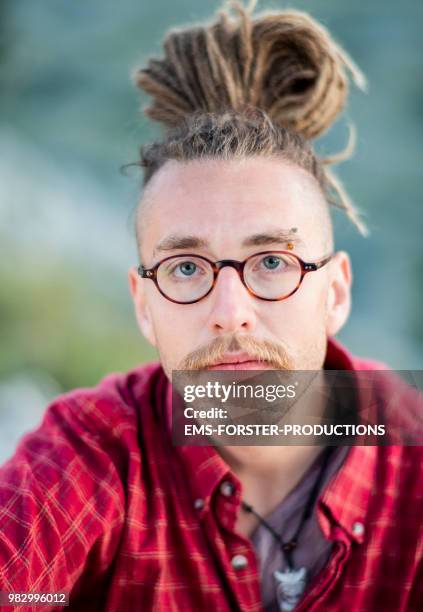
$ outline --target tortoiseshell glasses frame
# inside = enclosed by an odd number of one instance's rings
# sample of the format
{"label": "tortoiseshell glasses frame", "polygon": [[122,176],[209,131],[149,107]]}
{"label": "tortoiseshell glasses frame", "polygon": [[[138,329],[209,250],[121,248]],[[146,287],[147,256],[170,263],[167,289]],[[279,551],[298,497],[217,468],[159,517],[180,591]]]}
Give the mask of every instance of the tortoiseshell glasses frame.
{"label": "tortoiseshell glasses frame", "polygon": [[[232,267],[237,271],[244,286],[251,295],[259,299],[267,301],[281,301],[286,299],[293,295],[299,288],[306,274],[319,270],[332,259],[333,253],[328,255],[317,261],[313,262],[306,262],[293,252],[284,250],[273,250],[255,253],[242,261],[227,259],[216,261],[214,262],[203,256],[192,253],[184,253],[167,257],[158,262],[152,268],[147,268],[140,264],[137,269],[139,275],[143,278],[152,280],[163,297],[174,303],[181,304],[192,304],[200,301],[210,294],[216,284],[219,272],[223,267],[228,266]],[[294,258],[299,263],[300,273],[299,279],[296,285],[288,294],[273,298],[269,298],[263,297],[254,292],[247,284],[244,277],[244,270],[246,265],[251,259],[261,255],[263,256],[284,254]],[[204,294],[197,298],[189,301],[179,301],[170,297],[163,291],[158,282],[157,273],[160,266],[169,260],[193,257],[204,261],[210,266],[213,273],[213,279],[210,286]]]}

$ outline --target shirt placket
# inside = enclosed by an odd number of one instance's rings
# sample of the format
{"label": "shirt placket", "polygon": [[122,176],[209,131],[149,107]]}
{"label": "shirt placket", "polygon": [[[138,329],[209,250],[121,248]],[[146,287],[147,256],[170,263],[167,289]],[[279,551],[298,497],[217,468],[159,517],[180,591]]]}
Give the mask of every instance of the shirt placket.
{"label": "shirt placket", "polygon": [[342,529],[338,527],[333,527],[333,534],[335,541],[334,549],[326,565],[307,588],[303,596],[295,610],[298,612],[329,609],[325,607],[325,602],[328,598],[342,576],[342,571],[350,556],[351,552],[351,541]]}
{"label": "shirt placket", "polygon": [[217,529],[216,537],[212,538],[212,544],[219,559],[231,593],[237,603],[237,609],[243,612],[263,612],[258,566],[255,552],[251,541],[239,535],[234,531],[237,515],[240,508],[240,485],[228,476],[217,487],[212,497],[211,510]]}
{"label": "shirt placket", "polygon": [[[234,530],[236,519],[240,506],[241,497],[239,485],[228,476],[219,485],[213,494],[210,509],[218,526],[218,532],[217,537],[212,538],[212,544],[221,563],[232,595],[236,598],[238,609],[243,612],[263,612],[260,582],[257,559],[254,548],[250,540],[239,535]],[[324,603],[342,576],[342,570],[350,555],[351,549],[351,541],[342,528],[332,524],[331,531],[331,536],[335,541],[334,550],[327,564],[306,590],[303,597],[296,608],[296,612],[324,609]]]}

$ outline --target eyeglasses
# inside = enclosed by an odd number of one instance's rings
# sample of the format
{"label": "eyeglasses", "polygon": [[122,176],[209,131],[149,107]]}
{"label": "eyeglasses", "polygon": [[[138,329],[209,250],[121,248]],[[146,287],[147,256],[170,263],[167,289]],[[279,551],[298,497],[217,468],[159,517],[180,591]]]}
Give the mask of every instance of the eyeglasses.
{"label": "eyeglasses", "polygon": [[333,254],[327,256],[316,262],[305,262],[297,255],[288,251],[264,251],[252,255],[243,261],[232,260],[228,259],[213,262],[205,257],[190,253],[167,257],[148,269],[141,265],[137,269],[141,277],[153,280],[158,290],[166,299],[179,304],[190,304],[195,303],[206,297],[213,289],[216,283],[219,272],[225,266],[233,267],[238,273],[243,284],[251,295],[262,300],[271,301],[279,301],[288,298],[297,291],[307,273],[316,271],[329,262]]}

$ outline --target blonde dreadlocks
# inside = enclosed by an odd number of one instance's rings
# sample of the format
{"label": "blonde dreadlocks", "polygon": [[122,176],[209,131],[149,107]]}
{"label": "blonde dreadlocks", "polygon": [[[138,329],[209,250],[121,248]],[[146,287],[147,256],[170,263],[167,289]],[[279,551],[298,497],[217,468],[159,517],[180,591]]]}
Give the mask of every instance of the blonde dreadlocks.
{"label": "blonde dreadlocks", "polygon": [[219,11],[217,20],[210,24],[170,30],[164,41],[164,59],[153,58],[135,74],[136,84],[152,97],[152,102],[143,112],[167,129],[163,139],[142,148],[140,165],[144,168],[144,185],[148,182],[155,172],[168,160],[188,161],[207,157],[229,159],[257,155],[279,157],[297,164],[315,177],[330,203],[343,209],[362,234],[367,235],[367,229],[341,183],[326,166],[349,156],[353,146],[351,140],[345,151],[330,158],[320,159],[315,155],[309,141],[327,130],[344,107],[348,92],[350,74],[358,87],[365,89],[365,78],[346,53],[322,26],[305,13],[297,11],[284,11],[265,13],[252,17],[256,0],[251,0],[247,7],[236,1],[228,2],[228,9]]}

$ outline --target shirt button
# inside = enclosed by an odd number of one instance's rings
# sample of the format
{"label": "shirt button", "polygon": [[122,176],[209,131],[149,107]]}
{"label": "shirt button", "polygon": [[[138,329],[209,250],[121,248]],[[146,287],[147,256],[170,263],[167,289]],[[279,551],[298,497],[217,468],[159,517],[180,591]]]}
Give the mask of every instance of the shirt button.
{"label": "shirt button", "polygon": [[353,534],[357,536],[360,536],[364,534],[364,524],[358,521],[354,523],[352,527]]}
{"label": "shirt button", "polygon": [[232,567],[236,570],[239,570],[244,568],[248,565],[248,561],[246,557],[243,555],[239,554],[234,556],[231,560]]}
{"label": "shirt button", "polygon": [[234,491],[234,486],[232,483],[228,481],[224,481],[220,486],[220,493],[226,497],[229,497],[233,495]]}
{"label": "shirt button", "polygon": [[200,498],[197,498],[194,502],[194,508],[198,510],[202,509],[204,506],[204,500]]}

